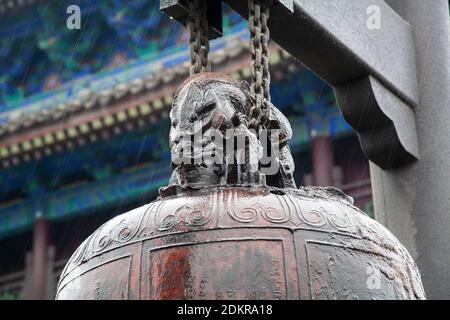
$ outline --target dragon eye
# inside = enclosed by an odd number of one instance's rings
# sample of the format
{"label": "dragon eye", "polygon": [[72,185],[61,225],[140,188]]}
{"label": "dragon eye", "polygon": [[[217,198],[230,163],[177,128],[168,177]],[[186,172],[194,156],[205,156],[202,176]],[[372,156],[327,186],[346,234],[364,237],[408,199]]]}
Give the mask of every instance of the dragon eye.
{"label": "dragon eye", "polygon": [[214,100],[210,100],[201,105],[196,112],[197,116],[200,116],[207,113],[212,111],[216,106],[216,102]]}

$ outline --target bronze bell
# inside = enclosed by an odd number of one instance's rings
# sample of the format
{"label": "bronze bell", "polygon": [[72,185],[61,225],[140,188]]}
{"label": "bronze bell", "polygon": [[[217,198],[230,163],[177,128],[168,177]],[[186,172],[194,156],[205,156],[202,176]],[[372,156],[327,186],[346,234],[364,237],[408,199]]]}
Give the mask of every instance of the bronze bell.
{"label": "bronze bell", "polygon": [[[57,299],[425,299],[424,292],[417,267],[408,252],[390,232],[352,204],[352,199],[335,188],[304,187],[296,188],[293,178],[294,166],[287,143],[292,133],[289,124],[279,110],[272,106],[271,115],[263,130],[256,131],[249,128],[247,111],[252,101],[247,86],[221,74],[203,73],[187,79],[178,91],[170,114],[172,125],[170,136],[173,172],[169,186],[160,190],[160,197],[149,204],[114,218],[103,225],[81,244],[66,265],[58,284]],[[240,138],[246,142],[239,146],[230,142]]]}

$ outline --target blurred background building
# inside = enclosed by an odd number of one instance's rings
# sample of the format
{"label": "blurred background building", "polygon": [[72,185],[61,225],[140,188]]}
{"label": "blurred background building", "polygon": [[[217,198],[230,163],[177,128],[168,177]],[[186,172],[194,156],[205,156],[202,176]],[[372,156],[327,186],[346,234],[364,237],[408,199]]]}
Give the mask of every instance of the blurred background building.
{"label": "blurred background building", "polygon": [[[170,172],[170,155],[168,145],[169,122],[168,117],[174,91],[188,75],[187,35],[183,27],[158,11],[159,1],[141,0],[69,0],[0,0],[0,299],[53,298],[58,277],[67,260],[79,244],[99,226],[112,217],[156,199],[159,187],[167,184]],[[291,148],[296,162],[296,180],[299,185],[331,185],[340,188],[355,199],[356,205],[372,215],[371,190],[368,163],[362,154],[356,137],[338,110],[332,89],[272,42],[270,64],[272,76],[271,94],[274,103],[290,119],[294,132]],[[225,7],[224,37],[213,41],[210,57],[214,71],[227,73],[238,79],[249,79],[249,63],[247,22]],[[67,7],[73,3],[81,7],[81,30],[70,30],[66,27]]]}

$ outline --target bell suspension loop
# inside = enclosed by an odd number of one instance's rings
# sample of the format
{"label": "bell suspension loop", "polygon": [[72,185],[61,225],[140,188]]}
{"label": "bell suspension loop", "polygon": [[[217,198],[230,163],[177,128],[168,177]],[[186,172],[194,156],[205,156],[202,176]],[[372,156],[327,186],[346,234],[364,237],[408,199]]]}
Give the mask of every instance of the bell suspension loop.
{"label": "bell suspension loop", "polygon": [[270,103],[270,83],[269,60],[269,53],[268,44],[270,37],[270,33],[268,25],[270,0],[248,0],[249,16],[249,30],[250,34],[249,49],[251,56],[252,63],[250,68],[252,77],[250,89],[253,101],[253,104],[249,111],[250,126],[256,129],[266,125],[270,117],[271,110]]}
{"label": "bell suspension loop", "polygon": [[190,67],[190,76],[202,72],[208,72],[212,69],[208,60],[209,47],[208,32],[209,27],[206,12],[206,0],[190,0],[188,3],[188,15],[186,24],[189,31],[189,49],[191,66]]}

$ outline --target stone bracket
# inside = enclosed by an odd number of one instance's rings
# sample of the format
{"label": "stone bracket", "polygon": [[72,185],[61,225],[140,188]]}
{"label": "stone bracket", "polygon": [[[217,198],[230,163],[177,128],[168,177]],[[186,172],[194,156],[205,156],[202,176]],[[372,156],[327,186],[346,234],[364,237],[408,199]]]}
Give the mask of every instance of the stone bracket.
{"label": "stone bracket", "polygon": [[[272,39],[308,67],[325,81],[334,87],[339,105],[346,119],[358,133],[363,150],[369,159],[383,169],[400,167],[417,160],[419,156],[414,111],[419,102],[414,40],[410,24],[400,16],[384,0],[281,0],[275,2],[268,22]],[[179,8],[184,1],[180,0],[161,0],[161,9],[179,21],[187,13]],[[233,9],[246,19],[248,18],[248,5],[246,0],[223,0]],[[370,26],[369,22],[373,9],[379,14],[380,22],[379,28]],[[219,8],[221,1],[208,1],[209,8],[213,4]]]}
{"label": "stone bracket", "polygon": [[391,169],[399,167],[419,159],[419,150],[414,111],[373,76],[367,76],[346,84],[335,86],[335,94],[342,113],[347,122],[356,130],[364,153],[371,160],[380,167],[384,169]]}
{"label": "stone bracket", "polygon": [[[418,106],[419,100],[414,40],[411,25],[399,15],[383,0],[293,0],[293,13],[280,19],[270,16],[269,23],[271,38],[325,81],[334,87],[342,110],[347,120],[357,131],[365,153],[370,160],[384,169],[400,167],[418,159],[418,144],[413,110]],[[248,17],[247,1],[237,0],[223,0],[244,18]],[[369,21],[374,8],[378,11],[380,19],[380,28],[369,27]]]}

